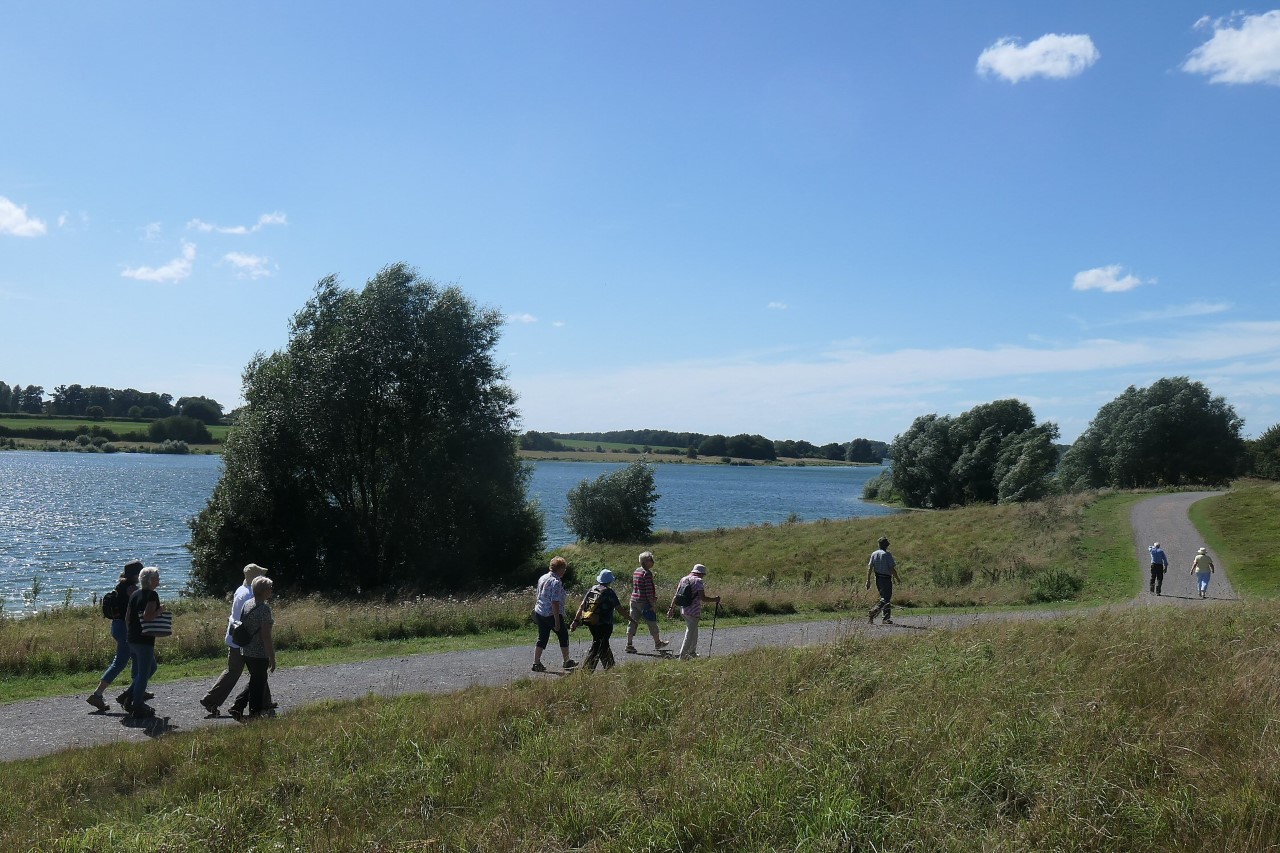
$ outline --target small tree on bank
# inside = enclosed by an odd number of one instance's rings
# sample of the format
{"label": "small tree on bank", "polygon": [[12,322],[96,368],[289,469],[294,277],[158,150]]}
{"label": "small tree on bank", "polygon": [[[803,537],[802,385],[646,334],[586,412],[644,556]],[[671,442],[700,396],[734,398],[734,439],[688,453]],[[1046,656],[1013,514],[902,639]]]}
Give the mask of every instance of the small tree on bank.
{"label": "small tree on bank", "polygon": [[583,480],[569,492],[565,522],[580,540],[588,542],[608,542],[641,541],[651,536],[656,503],[659,497],[655,487],[655,478],[651,466],[642,461],[637,461],[624,468],[601,476],[593,481]]}
{"label": "small tree on bank", "polygon": [[192,522],[193,584],[198,592],[221,593],[235,585],[248,561],[279,568],[282,582],[305,591],[431,590],[458,587],[509,575],[531,560],[542,544],[542,516],[525,496],[529,471],[516,456],[515,398],[492,354],[504,319],[500,311],[479,309],[457,288],[441,288],[402,264],[385,268],[360,291],[345,290],[333,276],[319,282],[314,295],[293,319],[287,349],[253,359],[244,373],[244,404],[223,448],[224,472],[208,504]]}

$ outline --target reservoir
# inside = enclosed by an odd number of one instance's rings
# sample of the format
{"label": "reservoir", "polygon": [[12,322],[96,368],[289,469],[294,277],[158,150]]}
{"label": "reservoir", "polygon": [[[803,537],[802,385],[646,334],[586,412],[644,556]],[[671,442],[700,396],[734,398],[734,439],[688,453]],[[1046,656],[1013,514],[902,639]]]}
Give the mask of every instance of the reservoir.
{"label": "reservoir", "polygon": [[[112,586],[123,564],[134,556],[163,569],[163,592],[172,596],[185,586],[190,567],[188,520],[205,505],[221,472],[219,455],[98,454],[11,451],[0,453],[0,594],[5,612],[13,613],[70,603],[86,603]],[[881,467],[804,467],[655,464],[654,469],[658,497],[654,530],[687,530],[783,523],[794,514],[801,521],[883,515],[894,510],[861,501],[863,484],[882,471]],[[566,544],[575,539],[563,522],[568,491],[584,479],[594,479],[627,464],[535,461],[529,491],[543,509],[547,549]]]}

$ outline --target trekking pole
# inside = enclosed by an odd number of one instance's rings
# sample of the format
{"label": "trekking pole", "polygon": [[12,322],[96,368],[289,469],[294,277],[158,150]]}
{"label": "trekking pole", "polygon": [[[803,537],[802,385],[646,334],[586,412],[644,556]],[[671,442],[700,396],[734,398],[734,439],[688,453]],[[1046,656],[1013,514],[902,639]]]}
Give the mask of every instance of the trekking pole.
{"label": "trekking pole", "polygon": [[708,649],[708,659],[711,656],[714,642],[716,620],[718,616],[719,603],[717,600],[713,613],[713,621]]}

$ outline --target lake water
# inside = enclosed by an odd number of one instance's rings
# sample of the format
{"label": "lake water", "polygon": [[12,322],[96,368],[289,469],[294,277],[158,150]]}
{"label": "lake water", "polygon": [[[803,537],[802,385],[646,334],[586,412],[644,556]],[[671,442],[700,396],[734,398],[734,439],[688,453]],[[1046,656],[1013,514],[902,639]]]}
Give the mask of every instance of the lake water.
{"label": "lake water", "polygon": [[[62,603],[70,588],[72,603],[83,603],[112,586],[122,564],[135,557],[165,570],[163,587],[173,593],[185,585],[190,566],[188,520],[204,506],[222,470],[220,457],[92,453],[0,452],[0,593],[5,611],[13,613]],[[793,513],[804,521],[890,514],[891,510],[861,501],[863,484],[882,470],[878,467],[792,467],[659,464],[654,466],[657,491],[655,529],[686,530],[782,523]],[[548,549],[574,541],[563,521],[568,491],[584,479],[594,479],[627,463],[536,462],[529,493],[539,501],[544,513]],[[34,577],[39,579],[40,593],[29,602]]]}

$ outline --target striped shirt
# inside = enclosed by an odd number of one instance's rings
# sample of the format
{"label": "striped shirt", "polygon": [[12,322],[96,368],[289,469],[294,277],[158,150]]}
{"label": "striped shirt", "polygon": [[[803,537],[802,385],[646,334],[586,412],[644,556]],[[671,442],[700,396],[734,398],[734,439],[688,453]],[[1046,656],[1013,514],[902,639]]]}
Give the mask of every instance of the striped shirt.
{"label": "striped shirt", "polygon": [[656,586],[652,572],[642,566],[633,571],[630,601],[656,601]]}

